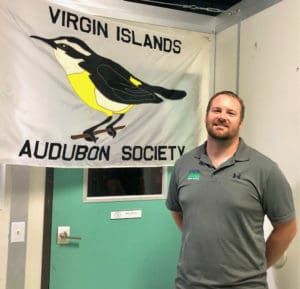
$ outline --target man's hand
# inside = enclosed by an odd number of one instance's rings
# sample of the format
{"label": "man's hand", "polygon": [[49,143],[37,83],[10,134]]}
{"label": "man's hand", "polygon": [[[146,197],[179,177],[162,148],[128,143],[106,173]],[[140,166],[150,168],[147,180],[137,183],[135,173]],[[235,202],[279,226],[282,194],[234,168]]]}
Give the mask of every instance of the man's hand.
{"label": "man's hand", "polygon": [[182,212],[172,211],[171,210],[172,216],[176,224],[181,231],[182,229],[183,217]]}

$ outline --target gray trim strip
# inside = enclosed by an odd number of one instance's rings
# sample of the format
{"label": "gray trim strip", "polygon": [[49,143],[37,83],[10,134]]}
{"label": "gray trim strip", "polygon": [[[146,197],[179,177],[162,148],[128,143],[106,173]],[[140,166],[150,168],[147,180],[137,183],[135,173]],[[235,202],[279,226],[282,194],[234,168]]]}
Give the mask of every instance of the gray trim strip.
{"label": "gray trim strip", "polygon": [[[29,190],[30,178],[30,167],[20,166],[13,166],[11,175],[12,179],[11,201],[10,218],[10,223],[24,221],[26,225],[26,230],[27,232],[28,209]],[[7,268],[6,289],[12,289],[16,288],[21,289],[25,287],[25,275],[26,253],[26,237],[27,233],[25,232],[25,242],[12,243],[10,242],[11,232],[9,236]]]}

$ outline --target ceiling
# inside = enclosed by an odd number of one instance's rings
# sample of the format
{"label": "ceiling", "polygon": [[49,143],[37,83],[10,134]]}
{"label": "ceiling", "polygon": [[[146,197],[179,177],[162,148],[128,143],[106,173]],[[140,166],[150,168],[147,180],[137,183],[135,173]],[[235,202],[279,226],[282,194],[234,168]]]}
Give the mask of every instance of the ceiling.
{"label": "ceiling", "polygon": [[[185,16],[182,17],[183,21],[190,23],[186,16],[188,11],[189,18],[194,20],[197,16],[197,31],[206,32],[210,33],[213,31],[217,33],[235,24],[239,23],[245,19],[260,12],[261,11],[283,0],[122,0],[125,2],[129,2],[135,5],[140,6],[140,10],[143,11],[143,15],[147,15],[147,11],[152,10],[146,8],[159,8],[159,10],[168,10],[170,9],[174,11],[184,12]],[[172,18],[167,19],[169,14],[163,14],[157,13],[157,15],[164,15],[157,17],[162,17],[162,21],[170,20],[174,23],[179,23],[181,19],[178,15]]]}
{"label": "ceiling", "polygon": [[204,1],[206,0],[126,0],[124,1],[139,3],[139,4],[150,5],[155,6],[183,11],[211,16],[217,16],[222,13],[228,10],[233,6],[242,1],[240,0],[210,0]]}

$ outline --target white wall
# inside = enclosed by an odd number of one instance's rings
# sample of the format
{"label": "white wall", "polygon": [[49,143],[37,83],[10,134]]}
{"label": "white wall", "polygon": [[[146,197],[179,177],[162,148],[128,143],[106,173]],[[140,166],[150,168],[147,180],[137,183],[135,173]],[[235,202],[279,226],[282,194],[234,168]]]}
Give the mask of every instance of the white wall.
{"label": "white wall", "polygon": [[[300,153],[299,149],[300,141],[300,120],[299,113],[300,101],[299,97],[300,89],[300,71],[298,71],[300,56],[300,24],[299,20],[300,14],[300,2],[296,0],[285,0],[255,16],[250,18],[242,23],[241,30],[240,85],[240,94],[245,98],[248,111],[245,123],[244,135],[252,145],[268,155],[278,163],[288,178],[293,189],[297,212],[300,208],[300,171],[299,167]],[[288,251],[288,262],[282,270],[274,270],[275,281],[278,289],[300,289],[299,265],[300,247],[299,234]]]}
{"label": "white wall", "polygon": [[[240,42],[234,31],[238,26],[232,27],[222,32],[217,34],[216,90],[231,89],[235,87],[233,83],[235,71],[239,71],[236,86],[241,97],[245,100],[246,108],[246,117],[242,134],[247,143],[264,153],[277,162],[286,175],[293,189],[296,207],[296,211],[300,211],[300,171],[299,167],[300,153],[300,116],[299,112],[300,102],[300,0],[285,0],[243,21],[240,26]],[[299,233],[288,250],[288,262],[282,269],[269,269],[270,289],[300,289],[300,279],[299,271],[300,263],[300,238]],[[234,59],[232,51],[236,49],[240,45],[239,57],[238,61]],[[270,230],[267,224],[266,230]],[[232,69],[237,65],[236,70]]]}
{"label": "white wall", "polygon": [[215,66],[215,92],[219,91],[226,90],[236,91],[237,87],[238,59],[238,34],[239,32],[238,25],[235,25],[225,30],[221,33],[217,34],[216,41]]}

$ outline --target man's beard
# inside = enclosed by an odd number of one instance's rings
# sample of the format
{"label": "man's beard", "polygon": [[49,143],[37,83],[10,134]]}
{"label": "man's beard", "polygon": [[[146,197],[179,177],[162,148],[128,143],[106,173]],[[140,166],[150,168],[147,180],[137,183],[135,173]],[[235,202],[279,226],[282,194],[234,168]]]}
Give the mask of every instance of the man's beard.
{"label": "man's beard", "polygon": [[209,136],[213,139],[223,141],[227,141],[233,139],[238,136],[238,130],[236,130],[230,131],[228,126],[227,126],[223,124],[218,124],[223,126],[226,127],[226,131],[224,132],[215,130],[214,127],[215,124],[210,125],[206,124],[207,132]]}

